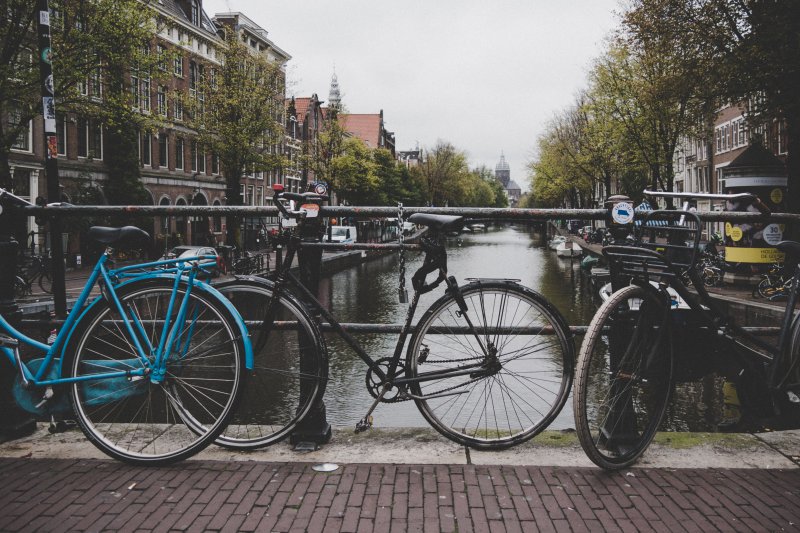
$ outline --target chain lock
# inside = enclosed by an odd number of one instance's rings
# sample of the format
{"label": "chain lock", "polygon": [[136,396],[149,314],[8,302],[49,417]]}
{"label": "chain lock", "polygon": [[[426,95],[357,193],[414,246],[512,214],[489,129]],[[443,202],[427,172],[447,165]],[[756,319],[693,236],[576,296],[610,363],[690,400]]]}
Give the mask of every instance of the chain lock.
{"label": "chain lock", "polygon": [[400,259],[399,282],[398,294],[400,303],[408,303],[408,294],[405,288],[405,268],[404,245],[404,236],[403,227],[404,223],[403,214],[403,206],[402,202],[398,202],[398,214],[397,218],[398,234],[398,238],[400,246]]}

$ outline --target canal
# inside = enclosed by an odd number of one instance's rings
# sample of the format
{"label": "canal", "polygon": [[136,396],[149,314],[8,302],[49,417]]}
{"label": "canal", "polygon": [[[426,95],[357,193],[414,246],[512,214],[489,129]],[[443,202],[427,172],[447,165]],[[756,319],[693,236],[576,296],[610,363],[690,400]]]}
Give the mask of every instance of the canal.
{"label": "canal", "polygon": [[[561,258],[541,244],[540,237],[530,227],[521,224],[490,226],[487,232],[466,233],[457,238],[448,238],[448,269],[461,284],[471,277],[498,278],[513,278],[541,293],[554,303],[570,325],[588,325],[600,302],[586,274],[581,272],[579,261]],[[381,323],[402,324],[408,306],[398,301],[400,259],[398,254],[385,256],[335,274],[322,281],[323,297],[341,322]],[[328,419],[333,426],[353,426],[366,412],[373,399],[365,388],[365,365],[337,336],[328,333],[327,337],[330,359],[330,379],[325,397]],[[664,429],[687,431],[715,431],[722,417],[722,379],[711,374],[696,382],[679,384],[666,418]],[[412,401],[379,405],[373,416],[376,427],[422,427],[428,425]],[[373,358],[390,357],[394,349],[397,335],[359,334],[358,339]],[[555,429],[574,428],[571,398],[550,428]],[[410,277],[421,263],[422,255],[415,252],[406,252],[407,284],[410,292]],[[426,308],[442,294],[441,288],[423,296],[417,313],[420,317]],[[576,354],[583,337],[579,335],[576,339]]]}

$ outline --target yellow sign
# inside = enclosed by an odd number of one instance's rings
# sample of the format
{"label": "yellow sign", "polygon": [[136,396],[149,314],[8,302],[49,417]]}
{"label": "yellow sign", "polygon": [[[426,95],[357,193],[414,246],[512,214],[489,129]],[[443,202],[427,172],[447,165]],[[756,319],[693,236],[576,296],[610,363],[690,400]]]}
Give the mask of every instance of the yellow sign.
{"label": "yellow sign", "polygon": [[770,193],[770,197],[771,201],[775,204],[779,204],[782,202],[783,198],[783,192],[782,190],[778,188],[774,188]]}
{"label": "yellow sign", "polygon": [[732,263],[764,263],[768,264],[773,263],[784,261],[784,254],[773,248],[739,248],[730,246],[725,248],[725,261]]}
{"label": "yellow sign", "polygon": [[730,230],[730,235],[731,239],[735,242],[737,242],[742,239],[743,235],[743,232],[741,228],[737,226],[735,226]]}
{"label": "yellow sign", "polygon": [[732,225],[730,222],[726,222],[725,225],[725,234],[726,236],[730,236],[731,235]]}

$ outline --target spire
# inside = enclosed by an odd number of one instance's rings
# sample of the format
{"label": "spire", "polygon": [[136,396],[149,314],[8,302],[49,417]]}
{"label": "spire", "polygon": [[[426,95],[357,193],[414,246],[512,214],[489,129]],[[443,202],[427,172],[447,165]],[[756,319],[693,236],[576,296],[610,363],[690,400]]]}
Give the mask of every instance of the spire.
{"label": "spire", "polygon": [[502,150],[500,160],[497,164],[495,168],[495,177],[500,181],[504,188],[508,188],[508,185],[510,181],[510,167],[506,161],[504,155]]}
{"label": "spire", "polygon": [[330,108],[334,108],[337,110],[341,110],[341,95],[339,87],[338,80],[334,66],[334,72],[331,79],[331,83],[329,93],[328,103]]}

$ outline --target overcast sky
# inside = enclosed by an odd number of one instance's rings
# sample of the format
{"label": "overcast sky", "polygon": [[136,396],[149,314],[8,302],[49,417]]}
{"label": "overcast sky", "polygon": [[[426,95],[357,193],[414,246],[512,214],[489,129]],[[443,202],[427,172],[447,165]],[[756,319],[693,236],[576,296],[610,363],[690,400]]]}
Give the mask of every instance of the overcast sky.
{"label": "overcast sky", "polygon": [[289,95],[309,96],[314,92],[327,101],[331,77],[335,69],[345,105],[350,113],[378,113],[382,108],[387,129],[396,133],[396,150],[433,147],[440,138],[467,152],[472,166],[484,164],[494,169],[502,150],[511,168],[511,178],[528,190],[526,163],[533,158],[536,140],[554,114],[571,104],[577,91],[585,86],[586,73],[594,58],[602,52],[604,40],[617,23],[618,0],[406,0],[398,3],[379,0],[203,0],[203,7],[210,16],[220,12],[240,11],[265,29],[273,42],[292,56],[288,66]]}

